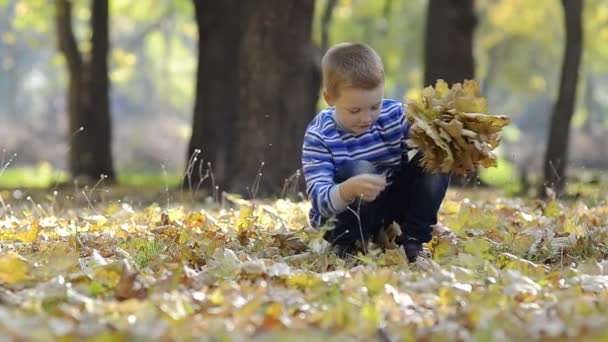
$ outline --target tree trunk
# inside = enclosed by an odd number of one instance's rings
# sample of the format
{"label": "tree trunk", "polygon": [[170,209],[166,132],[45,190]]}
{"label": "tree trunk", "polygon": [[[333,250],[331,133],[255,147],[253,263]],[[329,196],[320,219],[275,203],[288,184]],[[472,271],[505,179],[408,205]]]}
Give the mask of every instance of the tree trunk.
{"label": "tree trunk", "polygon": [[68,121],[69,167],[72,174],[75,177],[82,173],[86,168],[80,163],[79,156],[85,154],[87,144],[85,139],[86,135],[82,134],[79,130],[87,124],[84,119],[83,114],[83,97],[85,92],[83,76],[84,72],[84,62],[78,50],[77,43],[74,36],[71,20],[72,16],[72,2],[65,0],[58,0],[56,3],[56,23],[59,48],[63,54],[67,65],[69,78],[68,83],[68,101],[67,108],[69,120]]}
{"label": "tree trunk", "polygon": [[237,134],[236,127],[237,113],[239,109],[238,53],[242,33],[241,24],[241,1],[235,0],[193,0],[199,33],[197,83],[193,119],[193,128],[188,150],[187,160],[191,161],[196,149],[201,151],[194,165],[185,165],[191,177],[186,177],[183,182],[195,188],[204,173],[202,169],[207,169],[207,162],[211,163],[216,183],[221,186],[227,185],[228,176],[236,171],[233,162],[232,154]]}
{"label": "tree trunk", "polygon": [[84,60],[78,49],[71,22],[72,2],[67,0],[57,0],[56,5],[56,25],[58,37],[59,47],[66,60],[69,75],[68,100],[69,129],[68,133],[69,145],[69,166],[72,177],[77,178],[83,178],[87,181],[96,181],[102,174],[112,180],[114,176],[111,148],[111,125],[109,109],[109,85],[107,59],[109,47],[108,16],[108,0],[98,0],[92,1],[92,42],[91,58],[89,64]]}
{"label": "tree trunk", "polygon": [[[429,2],[426,22],[424,86],[434,86],[438,79],[442,79],[450,85],[458,82],[462,83],[466,79],[474,79],[473,35],[477,22],[474,6],[474,0],[430,0]],[[462,186],[476,186],[478,181],[478,173],[476,172],[465,177],[459,176],[452,177],[451,184]]]}
{"label": "tree trunk", "polygon": [[474,0],[430,0],[427,14],[425,48],[425,67],[424,86],[434,85],[437,79],[442,79],[449,84],[461,82],[465,79],[474,79],[473,35],[477,20],[474,10]]}
{"label": "tree trunk", "polygon": [[328,0],[324,9],[322,18],[321,19],[321,38],[320,47],[323,54],[328,50],[329,46],[329,39],[330,27],[332,20],[334,9],[337,4],[337,0]]}
{"label": "tree trunk", "polygon": [[[238,112],[237,143],[234,151],[235,163],[238,167],[231,181],[231,190],[255,196],[278,195],[287,179],[300,168],[301,144],[303,135],[307,125],[315,114],[319,88],[319,78],[315,68],[311,35],[314,1],[290,0],[261,0],[243,2],[241,5],[245,14],[239,66],[240,74],[240,108]],[[261,179],[258,175],[262,161],[264,164]]]}
{"label": "tree trunk", "polygon": [[112,180],[114,176],[111,142],[111,127],[109,89],[110,85],[107,58],[109,51],[109,23],[108,0],[92,0],[92,50],[88,73],[90,79],[89,92],[90,106],[87,111],[92,118],[93,129],[87,133],[90,140],[90,148],[94,157],[92,164],[86,175],[90,177],[98,177],[102,173]]}
{"label": "tree trunk", "polygon": [[574,110],[579,68],[581,58],[583,34],[582,29],[582,2],[578,0],[562,0],[566,31],[566,41],[562,66],[559,93],[552,115],[544,163],[544,182],[539,191],[540,197],[546,197],[545,187],[552,187],[558,196],[563,194],[565,186],[569,138],[570,132],[569,127]]}

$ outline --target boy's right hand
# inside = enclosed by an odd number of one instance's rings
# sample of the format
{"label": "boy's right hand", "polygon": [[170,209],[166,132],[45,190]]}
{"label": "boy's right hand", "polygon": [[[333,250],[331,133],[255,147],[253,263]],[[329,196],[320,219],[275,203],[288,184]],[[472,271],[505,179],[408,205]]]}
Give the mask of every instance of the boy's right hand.
{"label": "boy's right hand", "polygon": [[370,202],[376,199],[379,194],[386,188],[386,177],[382,175],[370,174],[361,174],[356,176],[352,177],[340,184],[340,194],[343,200],[350,202],[360,197],[365,201]]}

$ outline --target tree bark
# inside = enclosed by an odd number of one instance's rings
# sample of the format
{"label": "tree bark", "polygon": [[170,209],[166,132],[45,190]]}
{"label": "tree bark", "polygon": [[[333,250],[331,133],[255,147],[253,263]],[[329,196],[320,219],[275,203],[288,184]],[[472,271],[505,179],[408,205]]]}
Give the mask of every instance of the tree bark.
{"label": "tree bark", "polygon": [[237,113],[239,109],[239,78],[238,60],[242,32],[241,19],[241,0],[193,0],[197,25],[199,31],[198,52],[198,64],[195,102],[194,107],[192,136],[189,145],[187,158],[189,162],[197,149],[201,151],[194,165],[185,165],[190,177],[184,178],[184,183],[194,188],[200,182],[203,169],[207,170],[207,162],[211,163],[216,183],[222,186],[227,185],[228,176],[236,171],[233,161],[232,154],[237,134],[236,127]]}
{"label": "tree bark", "polygon": [[92,17],[91,22],[92,32],[90,61],[86,62],[78,49],[72,26],[72,2],[67,0],[57,0],[56,5],[56,25],[58,37],[59,48],[66,60],[69,75],[68,96],[68,112],[69,168],[73,178],[82,178],[86,181],[94,181],[105,175],[109,180],[113,180],[115,176],[113,167],[111,147],[111,125],[109,103],[109,86],[107,56],[109,49],[108,0],[96,0],[91,3]]}
{"label": "tree bark", "polygon": [[[307,125],[315,114],[319,88],[319,78],[315,68],[311,35],[314,1],[310,0],[261,0],[243,2],[241,5],[245,14],[239,63],[240,75],[240,109],[238,113],[235,157],[234,162],[238,167],[231,181],[231,190],[255,196],[263,196],[279,194],[286,180],[300,168],[301,144],[303,135]],[[262,161],[262,178],[258,175]]]}
{"label": "tree bark", "polygon": [[449,84],[461,82],[465,79],[474,79],[473,35],[477,20],[474,10],[474,0],[429,0],[426,27],[425,52],[424,86],[434,85],[437,79],[442,79]]}
{"label": "tree bark", "polygon": [[[474,6],[474,0],[430,0],[427,12],[425,46],[425,59],[424,86],[434,86],[438,79],[442,79],[450,85],[458,82],[462,83],[466,79],[474,79],[473,35],[477,22]],[[450,184],[461,186],[476,186],[478,182],[478,173],[476,171],[467,176],[453,176]]]}
{"label": "tree bark", "polygon": [[544,182],[539,191],[539,197],[546,197],[545,187],[551,187],[558,196],[563,194],[566,181],[566,170],[571,119],[573,115],[576,97],[576,89],[578,82],[578,76],[582,50],[583,33],[582,28],[582,2],[578,0],[562,0],[566,32],[566,40],[563,61],[561,71],[559,94],[553,110],[550,126],[550,130],[544,162]]}
{"label": "tree bark", "polygon": [[86,112],[92,117],[93,129],[86,134],[90,140],[90,148],[93,160],[86,173],[90,177],[99,177],[102,173],[110,179],[114,179],[114,173],[111,142],[112,138],[111,129],[110,106],[109,90],[110,88],[108,62],[109,44],[109,15],[108,0],[92,0],[92,23],[92,45],[91,58],[88,68],[88,74],[90,78],[90,83],[87,88],[89,92],[89,107]]}

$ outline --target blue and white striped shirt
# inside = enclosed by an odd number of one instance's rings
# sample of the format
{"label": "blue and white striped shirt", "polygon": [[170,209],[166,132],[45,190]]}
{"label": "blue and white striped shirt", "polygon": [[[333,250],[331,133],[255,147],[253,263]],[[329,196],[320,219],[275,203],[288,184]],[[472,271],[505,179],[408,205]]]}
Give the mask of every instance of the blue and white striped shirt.
{"label": "blue and white striped shirt", "polygon": [[382,103],[381,112],[376,122],[364,133],[355,135],[341,128],[336,122],[334,113],[336,108],[330,107],[320,112],[312,121],[307,128],[304,138],[302,157],[303,172],[306,183],[307,193],[313,204],[309,216],[311,225],[318,229],[323,219],[327,219],[336,215],[345,210],[348,204],[341,199],[335,179],[335,171],[347,160],[365,160],[370,162],[391,181],[393,172],[401,165],[402,161],[407,161],[407,146],[405,140],[408,132],[409,126],[405,117],[403,104],[397,101],[385,99]]}

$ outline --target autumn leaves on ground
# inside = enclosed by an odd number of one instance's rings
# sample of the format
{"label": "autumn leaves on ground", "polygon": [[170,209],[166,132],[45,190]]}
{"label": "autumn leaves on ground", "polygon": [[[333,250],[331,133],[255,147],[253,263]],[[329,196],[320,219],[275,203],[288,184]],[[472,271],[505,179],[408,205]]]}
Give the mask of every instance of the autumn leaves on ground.
{"label": "autumn leaves on ground", "polygon": [[255,203],[228,196],[221,204],[179,200],[179,194],[159,194],[157,204],[138,206],[137,201],[121,195],[120,201],[102,187],[100,192],[81,192],[79,197],[60,193],[32,198],[26,193],[3,192],[0,225],[0,337],[19,340],[84,340],[176,340],[208,336],[232,339],[303,339],[418,340],[568,340],[574,337],[607,338],[608,296],[607,227],[608,209],[603,198],[585,202],[540,201],[498,197],[492,192],[450,190],[441,211],[441,221],[448,229],[440,226],[429,246],[434,258],[408,265],[401,250],[377,251],[346,262],[329,253],[319,234],[305,231],[308,204],[283,200]]}

